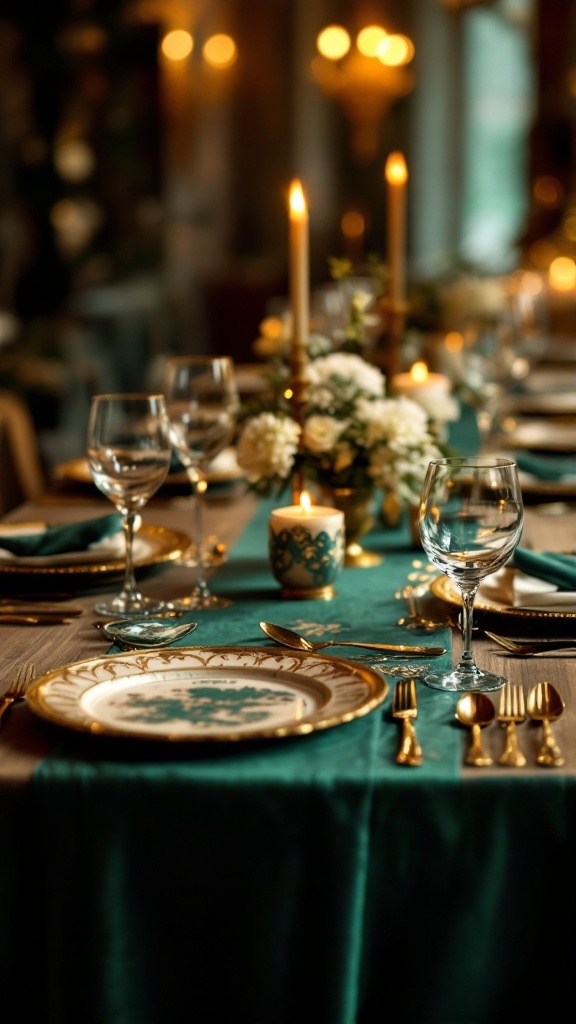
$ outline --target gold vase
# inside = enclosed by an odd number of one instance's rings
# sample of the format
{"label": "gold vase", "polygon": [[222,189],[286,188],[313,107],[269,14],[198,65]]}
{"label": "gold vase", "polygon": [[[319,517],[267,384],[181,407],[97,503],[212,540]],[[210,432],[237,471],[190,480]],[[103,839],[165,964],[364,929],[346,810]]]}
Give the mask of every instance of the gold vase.
{"label": "gold vase", "polygon": [[369,488],[336,487],[325,490],[325,501],[344,513],[345,527],[345,544],[344,567],[372,567],[380,564],[383,560],[381,555],[367,550],[360,545],[360,538],[366,534],[374,524],[375,489]]}
{"label": "gold vase", "polygon": [[403,504],[396,493],[389,491],[385,495],[380,508],[380,518],[382,523],[385,527],[393,529],[401,525],[402,516],[406,514],[411,546],[415,548],[421,548],[421,543],[419,529],[419,505],[407,505]]}

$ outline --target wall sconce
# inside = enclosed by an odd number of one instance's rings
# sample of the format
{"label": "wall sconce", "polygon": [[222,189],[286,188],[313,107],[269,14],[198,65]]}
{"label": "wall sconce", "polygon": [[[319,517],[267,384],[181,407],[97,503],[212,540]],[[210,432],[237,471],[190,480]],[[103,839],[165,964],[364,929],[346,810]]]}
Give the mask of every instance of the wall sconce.
{"label": "wall sconce", "polygon": [[390,34],[381,26],[369,25],[360,30],[353,45],[347,30],[340,25],[329,25],[317,37],[317,53],[311,64],[312,75],[327,97],[338,102],[351,125],[351,144],[354,157],[358,163],[367,164],[376,157],[378,145],[378,128],[382,118],[396,100],[410,93],[416,79],[407,66],[415,55],[412,41],[404,35]]}

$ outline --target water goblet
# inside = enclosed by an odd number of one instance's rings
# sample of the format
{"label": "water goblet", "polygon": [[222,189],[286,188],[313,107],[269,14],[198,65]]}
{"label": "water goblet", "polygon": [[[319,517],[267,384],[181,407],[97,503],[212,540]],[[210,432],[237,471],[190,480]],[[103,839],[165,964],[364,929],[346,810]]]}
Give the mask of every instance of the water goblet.
{"label": "water goblet", "polygon": [[204,548],[202,496],[206,488],[206,468],[213,459],[233,438],[239,401],[233,359],[226,356],[175,356],[166,360],[163,388],[166,398],[171,437],[174,447],[191,483],[195,510],[196,582],[190,596],[168,603],[173,610],[212,609],[225,607],[232,603],[229,599],[212,594],[204,577]]}
{"label": "water goblet", "polygon": [[513,553],[521,537],[523,522],[523,501],[515,463],[510,459],[487,456],[446,458],[434,460],[429,464],[422,491],[419,520],[421,542],[429,560],[458,585],[462,600],[462,621],[463,649],[459,662],[450,672],[426,674],[422,679],[427,685],[441,690],[463,692],[499,689],[505,682],[504,677],[478,669],[472,649],[473,607],[477,591],[482,580],[505,565]]}
{"label": "water goblet", "polygon": [[95,604],[95,611],[100,614],[124,617],[154,613],[165,608],[164,602],[143,596],[136,587],[133,556],[133,541],[136,517],[148,500],[158,489],[168,473],[172,450],[164,397],[159,394],[110,394],[93,396],[90,408],[87,441],[87,455],[92,477],[98,489],[110,499],[121,514],[125,540],[125,572],[123,586],[119,594],[112,599]]}

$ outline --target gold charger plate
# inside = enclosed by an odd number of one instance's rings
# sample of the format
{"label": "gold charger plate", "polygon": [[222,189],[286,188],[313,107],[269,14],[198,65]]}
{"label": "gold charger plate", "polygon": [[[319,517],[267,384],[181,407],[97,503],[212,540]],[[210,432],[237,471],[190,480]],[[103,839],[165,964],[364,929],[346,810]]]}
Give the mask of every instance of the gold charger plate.
{"label": "gold charger plate", "polygon": [[[244,479],[245,474],[236,463],[233,449],[225,449],[213,462],[206,472],[206,480],[209,485],[229,483]],[[55,467],[53,475],[55,481],[67,482],[95,486],[87,459],[83,457],[68,460]],[[188,478],[184,470],[173,473],[169,473],[162,486],[189,484]]]}
{"label": "gold charger plate", "polygon": [[[107,552],[104,547],[101,551],[94,549],[90,553],[70,552],[70,559],[66,561],[66,555],[60,555],[57,560],[50,558],[14,558],[0,561],[0,579],[2,575],[56,577],[72,575],[95,575],[99,577],[123,572],[125,568],[125,556],[112,552]],[[135,535],[134,550],[134,568],[143,568],[178,559],[191,544],[191,540],[186,534],[159,526],[143,523]],[[0,533],[14,533],[35,532],[47,524],[39,522],[1,524]]]}
{"label": "gold charger plate", "polygon": [[[502,605],[485,598],[478,594],[474,603],[474,610],[500,615],[510,616],[525,619],[576,620],[576,612],[547,611],[539,609],[527,609]],[[432,580],[430,587],[433,595],[451,605],[462,606],[461,596],[455,583],[448,577],[442,575]]]}
{"label": "gold charger plate", "polygon": [[373,669],[338,658],[280,649],[211,646],[207,647],[185,647],[100,657],[57,669],[35,679],[25,695],[30,710],[57,725],[96,735],[177,742],[232,742],[302,735],[343,724],[370,712],[383,702],[390,688],[385,678]]}

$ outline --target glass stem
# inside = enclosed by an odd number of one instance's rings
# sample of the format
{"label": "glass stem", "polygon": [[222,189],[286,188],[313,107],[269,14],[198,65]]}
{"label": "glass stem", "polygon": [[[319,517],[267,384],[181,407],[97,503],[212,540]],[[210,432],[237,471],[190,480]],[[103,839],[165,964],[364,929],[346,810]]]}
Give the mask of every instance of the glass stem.
{"label": "glass stem", "polygon": [[209,596],[208,588],[204,576],[204,566],[203,564],[204,556],[203,519],[202,496],[202,479],[196,471],[191,476],[193,493],[195,526],[197,574],[195,592],[202,598]]}
{"label": "glass stem", "polygon": [[474,602],[478,586],[471,588],[467,587],[466,589],[461,588],[462,602],[461,625],[463,642],[463,646],[459,664],[459,668],[465,671],[471,671],[476,668],[472,649],[473,611]]}
{"label": "glass stem", "polygon": [[122,598],[128,601],[137,600],[140,596],[136,588],[134,571],[133,552],[134,525],[136,517],[136,513],[129,513],[124,515],[122,523],[125,539],[125,572]]}

